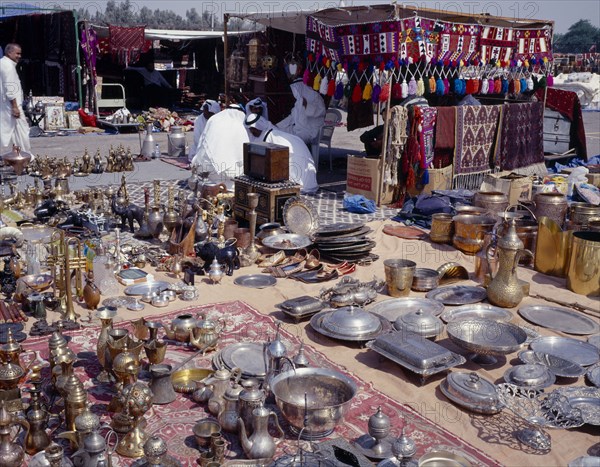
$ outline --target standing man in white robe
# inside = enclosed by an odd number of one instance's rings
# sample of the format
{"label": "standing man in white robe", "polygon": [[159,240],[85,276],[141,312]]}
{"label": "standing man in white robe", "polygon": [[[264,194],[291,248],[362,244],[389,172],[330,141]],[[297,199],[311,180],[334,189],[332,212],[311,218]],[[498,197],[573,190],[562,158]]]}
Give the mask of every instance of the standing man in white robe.
{"label": "standing man in white robe", "polygon": [[11,143],[18,146],[25,151],[30,152],[31,148],[29,137],[29,126],[22,108],[23,98],[23,93],[20,79],[17,72],[16,67],[21,58],[22,52],[21,48],[18,44],[10,43],[5,46],[4,55],[0,60],[0,147],[4,148],[9,147]]}
{"label": "standing man in white robe", "polygon": [[215,114],[221,111],[221,107],[217,101],[209,99],[206,99],[201,108],[202,114],[197,117],[194,122],[193,143],[188,155],[190,161],[196,154],[200,137],[209,119]]}
{"label": "standing man in white robe", "polygon": [[197,167],[197,172],[209,172],[209,180],[218,183],[224,183],[230,191],[234,188],[234,178],[243,174],[243,143],[249,142],[248,134],[244,125],[246,115],[244,109],[238,104],[231,104],[209,119],[200,137],[196,153],[191,162],[191,166]]}
{"label": "standing man in white robe", "polygon": [[283,131],[297,136],[303,140],[307,145],[311,145],[319,136],[321,127],[323,126],[326,110],[325,104],[320,94],[308,86],[299,78],[292,82],[290,87],[296,101],[289,116],[277,124],[278,128]]}
{"label": "standing man in white robe", "polygon": [[316,168],[312,156],[304,142],[298,137],[280,130],[267,120],[257,114],[251,114],[246,117],[245,123],[249,136],[251,142],[267,142],[289,147],[289,178],[294,182],[300,184],[302,193],[315,193],[319,188],[316,177]]}

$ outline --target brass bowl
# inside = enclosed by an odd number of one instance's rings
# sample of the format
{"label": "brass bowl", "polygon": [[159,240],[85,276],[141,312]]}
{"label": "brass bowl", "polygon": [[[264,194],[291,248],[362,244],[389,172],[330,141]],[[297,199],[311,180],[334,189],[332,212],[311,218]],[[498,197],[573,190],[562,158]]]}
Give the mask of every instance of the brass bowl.
{"label": "brass bowl", "polygon": [[201,420],[194,425],[193,430],[194,436],[199,447],[205,449],[209,447],[211,442],[211,435],[215,433],[221,434],[221,427],[217,420],[208,418]]}
{"label": "brass bowl", "polygon": [[44,291],[50,287],[53,281],[52,274],[43,273],[41,274],[33,274],[24,276],[19,279],[25,283],[28,287],[38,292]]}
{"label": "brass bowl", "polygon": [[196,381],[200,381],[213,374],[213,370],[197,368],[190,368],[176,371],[172,373],[171,378],[173,385],[175,391],[180,393],[189,394],[196,390]]}

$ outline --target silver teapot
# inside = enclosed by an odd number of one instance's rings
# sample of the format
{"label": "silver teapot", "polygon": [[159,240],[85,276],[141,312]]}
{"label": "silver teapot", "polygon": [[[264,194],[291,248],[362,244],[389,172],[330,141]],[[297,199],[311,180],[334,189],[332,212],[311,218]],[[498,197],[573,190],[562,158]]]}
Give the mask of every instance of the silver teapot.
{"label": "silver teapot", "polygon": [[[238,418],[238,424],[240,440],[244,452],[249,459],[269,459],[274,456],[277,445],[283,440],[285,435],[281,427],[278,422],[277,415],[263,406],[255,408],[252,412],[252,419],[253,433],[248,437],[242,418]],[[276,439],[269,434],[269,420],[272,418],[279,435]]]}

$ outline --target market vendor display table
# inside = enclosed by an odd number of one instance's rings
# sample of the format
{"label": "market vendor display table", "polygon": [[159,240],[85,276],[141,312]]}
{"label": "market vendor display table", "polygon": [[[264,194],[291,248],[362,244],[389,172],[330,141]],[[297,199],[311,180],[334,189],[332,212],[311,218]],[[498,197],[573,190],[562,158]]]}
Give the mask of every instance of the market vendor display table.
{"label": "market vendor display table", "polygon": [[[304,295],[317,296],[324,284],[306,284],[288,279],[279,279],[274,287],[258,290],[244,288],[233,284],[236,277],[260,272],[256,265],[235,271],[232,277],[225,276],[220,284],[213,285],[200,276],[195,281],[200,293],[193,306],[209,305],[224,300],[243,300],[244,304],[212,305],[206,308],[211,316],[223,313],[231,323],[237,341],[263,342],[274,336],[271,317],[283,321],[285,342],[291,352],[297,350],[300,338],[311,348],[308,354],[318,366],[328,361],[341,371],[359,379],[361,390],[355,399],[360,412],[351,412],[346,420],[350,426],[334,431],[333,436],[358,436],[367,432],[367,421],[381,403],[389,416],[393,417],[392,433],[399,435],[403,415],[408,414],[409,435],[416,433],[417,446],[430,446],[428,433],[441,434],[448,439],[442,443],[448,448],[457,447],[462,451],[471,452],[462,439],[492,460],[487,461],[480,457],[474,465],[487,465],[495,461],[508,466],[541,465],[565,465],[572,460],[598,451],[597,427],[588,425],[558,432],[552,431],[552,451],[542,455],[520,444],[513,434],[523,427],[523,421],[506,410],[491,416],[473,414],[450,403],[439,390],[439,385],[444,379],[444,373],[433,376],[421,387],[417,376],[366,348],[334,340],[313,331],[306,321],[296,324],[276,307],[279,302]],[[440,245],[420,240],[405,240],[383,234],[383,227],[393,222],[374,221],[368,224],[374,231],[371,235],[377,244],[373,251],[382,258],[369,266],[358,266],[352,277],[365,281],[384,277],[383,259],[401,257],[415,261],[418,267],[436,268],[449,261],[456,261],[472,273],[475,258],[464,255],[448,245]],[[185,403],[180,408],[188,411],[185,419],[168,406],[152,409],[147,416],[150,428],[173,433],[186,447],[186,452],[197,457],[190,424],[204,416],[203,408],[179,395],[177,400]],[[600,309],[600,300],[573,293],[566,289],[566,279],[541,274],[529,268],[519,267],[519,278],[530,282],[531,293],[520,305],[550,304],[541,298],[532,298],[533,294],[580,304],[596,310]],[[469,361],[451,371],[473,371],[495,383],[499,383],[507,369],[519,362],[515,353],[499,359],[498,363],[490,367],[482,367]],[[176,301],[161,309],[148,306],[142,311],[135,312],[118,308],[118,318],[124,321],[170,313],[171,317],[191,303]],[[513,314],[512,322],[521,325],[527,324],[542,336],[567,335],[528,324],[515,309],[508,310]],[[89,329],[73,335],[73,345],[80,345],[95,349],[95,342]],[[175,363],[190,355],[190,351],[170,344],[166,357]],[[451,343],[444,332],[436,341],[451,351],[466,355],[465,351]],[[582,386],[587,383],[582,375],[579,379],[559,380],[559,386]],[[30,337],[21,344],[27,349],[34,345],[48,345]],[[170,275],[147,268],[160,280],[175,281]],[[193,361],[204,368],[211,359],[207,357]],[[76,311],[87,317],[87,311],[76,304]],[[223,346],[232,335],[228,329],[225,339],[218,345]],[[426,294],[411,291],[410,297],[422,297]],[[377,302],[390,298],[384,293],[378,295]],[[463,285],[477,285],[470,281],[462,281]],[[585,336],[573,336],[585,342]],[[368,401],[367,406],[362,405],[363,397]],[[258,329],[260,325],[260,334],[250,334]],[[545,391],[550,391],[558,387],[554,385]],[[178,454],[171,447],[170,454]],[[89,377],[94,375],[92,365]],[[30,317],[27,328],[33,323]],[[288,433],[286,444],[291,440]]]}

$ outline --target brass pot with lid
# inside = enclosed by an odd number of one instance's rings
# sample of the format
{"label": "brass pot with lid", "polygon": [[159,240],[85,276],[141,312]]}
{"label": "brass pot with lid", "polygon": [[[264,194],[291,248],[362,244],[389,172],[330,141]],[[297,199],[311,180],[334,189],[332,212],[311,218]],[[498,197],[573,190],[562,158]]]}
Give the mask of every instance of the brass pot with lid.
{"label": "brass pot with lid", "polygon": [[12,363],[10,359],[8,359],[0,365],[0,390],[6,390],[17,389],[20,380],[25,374],[25,372],[21,366],[14,363]]}
{"label": "brass pot with lid", "polygon": [[33,155],[26,151],[22,150],[20,146],[13,145],[12,150],[9,152],[2,155],[1,157],[5,163],[11,166],[15,172],[18,177],[23,174],[24,170],[32,159]]}

